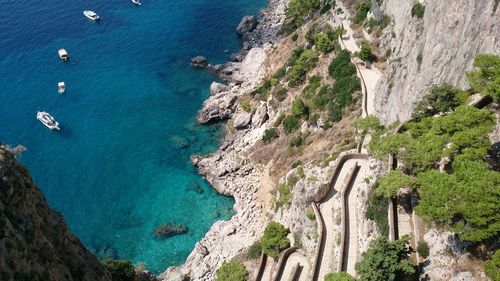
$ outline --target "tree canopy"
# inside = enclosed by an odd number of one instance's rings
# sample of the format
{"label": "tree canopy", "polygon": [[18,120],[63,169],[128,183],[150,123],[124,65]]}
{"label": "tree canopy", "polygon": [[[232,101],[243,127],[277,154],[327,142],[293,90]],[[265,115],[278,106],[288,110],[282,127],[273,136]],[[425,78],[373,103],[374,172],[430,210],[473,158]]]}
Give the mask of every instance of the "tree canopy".
{"label": "tree canopy", "polygon": [[286,236],[289,234],[289,230],[285,228],[282,224],[274,221],[269,222],[269,223],[264,231],[264,235],[261,237],[260,242],[263,252],[267,255],[276,258],[279,256],[280,252],[286,249],[290,246],[290,243]]}
{"label": "tree canopy", "polygon": [[492,54],[479,54],[475,57],[474,64],[475,70],[469,71],[467,73],[467,77],[470,85],[474,91],[478,92],[483,94],[492,96],[496,101],[496,102],[500,102],[500,56]]}
{"label": "tree canopy", "polygon": [[419,102],[417,102],[414,110],[412,116],[414,119],[419,120],[425,117],[429,117],[435,115],[439,113],[443,113],[448,112],[453,110],[460,105],[464,103],[467,97],[467,93],[460,89],[450,85],[445,84],[443,85],[435,85],[430,89],[428,94]]}
{"label": "tree canopy", "polygon": [[401,239],[394,241],[390,241],[384,237],[380,237],[371,242],[369,249],[362,254],[362,259],[355,266],[356,271],[360,274],[359,281],[386,281],[401,280],[402,275],[415,273],[415,269],[412,261],[409,256],[413,252],[408,245],[410,237],[404,235]]}
{"label": "tree canopy", "polygon": [[325,276],[324,281],[354,281],[358,280],[345,272],[338,272],[336,273],[330,273]]}
{"label": "tree canopy", "polygon": [[247,270],[244,265],[240,262],[236,261],[231,261],[229,262],[224,262],[220,269],[217,272],[217,274],[216,281],[246,281],[248,277],[249,274]]}
{"label": "tree canopy", "polygon": [[406,175],[402,170],[398,170],[391,171],[384,177],[379,181],[377,186],[374,191],[375,196],[383,196],[384,198],[388,198],[395,197],[399,189],[403,187],[412,187],[414,183],[413,177]]}
{"label": "tree canopy", "polygon": [[500,250],[496,250],[495,254],[493,255],[492,260],[485,261],[484,264],[484,269],[486,276],[490,278],[493,281],[500,281]]}

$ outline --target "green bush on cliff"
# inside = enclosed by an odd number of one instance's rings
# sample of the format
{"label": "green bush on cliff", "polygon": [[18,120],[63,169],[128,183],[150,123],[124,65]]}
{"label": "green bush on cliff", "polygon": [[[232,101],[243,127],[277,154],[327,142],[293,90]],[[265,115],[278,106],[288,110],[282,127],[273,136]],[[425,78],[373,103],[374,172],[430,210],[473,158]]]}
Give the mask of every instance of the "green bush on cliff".
{"label": "green bush on cliff", "polygon": [[338,54],[332,61],[330,65],[329,66],[329,73],[331,77],[337,80],[341,78],[356,75],[356,68],[351,62],[351,55],[349,51],[347,50],[343,50],[338,53]]}
{"label": "green bush on cliff", "polygon": [[500,281],[500,250],[496,250],[496,251],[491,260],[488,260],[484,262],[484,271],[487,277],[488,277],[493,281]]}
{"label": "green bush on cliff", "polygon": [[249,274],[247,270],[244,265],[240,262],[236,261],[232,261],[228,262],[224,262],[220,269],[217,272],[217,274],[216,281],[244,281],[248,280],[248,276]]}
{"label": "green bush on cliff", "polygon": [[363,43],[359,52],[358,55],[359,58],[364,61],[368,61],[371,62],[375,60],[376,58],[372,51],[370,44],[365,42],[366,43]]}
{"label": "green bush on cliff", "polygon": [[354,281],[358,280],[345,272],[337,272],[335,273],[330,273],[325,276],[324,281]]}
{"label": "green bush on cliff", "polygon": [[381,196],[377,196],[372,192],[368,199],[368,203],[367,210],[365,214],[365,217],[375,222],[379,230],[383,236],[388,237],[389,233],[388,220],[388,212],[387,214],[388,206],[388,200]]}
{"label": "green bush on cliff", "polygon": [[290,86],[294,87],[302,84],[305,80],[307,72],[315,67],[317,60],[317,54],[312,50],[306,50],[301,53],[299,58],[297,60],[293,59],[293,65],[289,73],[288,80]]}
{"label": "green bush on cliff", "polygon": [[388,199],[396,196],[399,189],[403,187],[412,187],[414,184],[414,178],[405,174],[402,170],[393,170],[389,172],[389,173],[379,180],[377,187],[374,190],[374,196],[381,196]]}
{"label": "green bush on cliff", "polygon": [[299,118],[307,118],[308,114],[309,114],[309,110],[306,106],[303,101],[300,97],[297,97],[292,104],[291,110],[292,114]]}
{"label": "green bush on cliff", "polygon": [[446,84],[441,85],[435,85],[431,87],[427,95],[420,101],[416,103],[412,116],[414,119],[419,120],[425,117],[429,117],[437,114],[442,113],[448,112],[453,110],[457,107],[465,102],[467,98],[467,93],[460,89],[453,86]]}
{"label": "green bush on cliff", "polygon": [[500,56],[492,54],[478,54],[475,58],[474,65],[477,69],[467,72],[467,76],[469,83],[473,90],[479,93],[492,96],[496,102],[500,102]]}
{"label": "green bush on cliff", "polygon": [[326,33],[320,33],[316,35],[314,39],[316,47],[323,53],[325,54],[329,53],[335,49],[334,42]]}
{"label": "green bush on cliff", "polygon": [[262,137],[262,141],[267,144],[268,143],[272,142],[275,139],[279,137],[277,130],[273,127],[274,128],[266,129],[263,136]]}
{"label": "green bush on cliff", "polygon": [[270,257],[277,258],[281,252],[289,247],[290,243],[287,237],[289,230],[279,223],[272,220],[266,227],[264,231],[264,235],[261,237],[260,242],[263,252]]}
{"label": "green bush on cliff", "polygon": [[119,260],[107,259],[102,261],[102,262],[111,274],[112,276],[112,280],[115,281],[133,281],[135,277],[135,271],[133,266],[131,262],[129,261],[123,260]]}
{"label": "green bush on cliff", "polygon": [[371,242],[368,250],[362,254],[362,259],[355,264],[355,269],[360,275],[359,281],[385,281],[404,280],[405,276],[416,273],[413,263],[409,255],[413,252],[408,244],[410,239],[406,234],[401,239],[394,241],[390,241],[385,237],[380,237]]}
{"label": "green bush on cliff", "polygon": [[[414,185],[418,189],[420,199],[415,211],[425,220],[448,228],[458,234],[463,240],[477,242],[486,240],[498,236],[500,228],[500,211],[498,187],[500,183],[500,173],[491,169],[484,159],[491,145],[488,135],[492,130],[495,122],[489,111],[463,105],[458,107],[450,114],[438,117],[426,117],[416,122],[409,123],[405,126],[406,131],[401,133],[373,138],[369,148],[370,153],[376,157],[385,157],[389,154],[393,154],[405,167],[409,174],[416,178]],[[441,173],[436,168],[442,158],[449,158],[449,163]],[[391,194],[400,181],[392,181],[388,179],[390,187],[385,194]],[[414,182],[405,176],[400,178],[405,182]]]}
{"label": "green bush on cliff", "polygon": [[412,7],[411,12],[412,17],[423,18],[425,11],[425,6],[420,3],[416,2]]}
{"label": "green bush on cliff", "polygon": [[367,17],[368,12],[370,11],[371,5],[370,0],[366,0],[362,2],[358,6],[356,14],[353,20],[353,22],[359,24],[363,22]]}
{"label": "green bush on cliff", "polygon": [[421,257],[426,258],[429,256],[429,252],[430,250],[428,245],[427,242],[423,241],[421,242],[419,242],[416,249],[417,252]]}
{"label": "green bush on cliff", "polygon": [[286,134],[289,134],[293,132],[299,128],[299,119],[298,119],[293,115],[289,115],[285,117],[282,122],[283,124],[284,130]]}

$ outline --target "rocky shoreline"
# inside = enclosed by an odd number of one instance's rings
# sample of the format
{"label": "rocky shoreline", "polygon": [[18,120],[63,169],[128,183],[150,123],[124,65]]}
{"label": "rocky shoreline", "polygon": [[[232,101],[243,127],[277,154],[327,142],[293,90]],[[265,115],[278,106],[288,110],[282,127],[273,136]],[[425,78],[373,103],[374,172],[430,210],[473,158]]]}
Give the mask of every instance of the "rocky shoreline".
{"label": "rocky shoreline", "polygon": [[257,26],[252,21],[256,18],[244,17],[238,28],[244,42],[242,50],[232,56],[234,61],[222,65],[212,66],[205,60],[197,58],[198,67],[206,67],[217,72],[229,85],[213,82],[210,88],[210,96],[204,103],[197,117],[197,121],[201,124],[231,119],[227,127],[235,128],[233,133],[227,132],[218,151],[206,156],[192,156],[192,161],[199,171],[220,194],[234,197],[235,201],[234,209],[236,213],[230,220],[216,222],[202,240],[198,242],[184,264],[178,267],[170,267],[160,276],[160,280],[195,280],[206,281],[215,279],[216,270],[227,260],[239,254],[259,238],[267,221],[263,212],[263,207],[256,198],[262,179],[262,173],[265,167],[252,164],[245,156],[253,145],[260,140],[265,129],[263,125],[275,114],[264,102],[249,112],[245,111],[236,102],[239,97],[254,90],[264,78],[267,73],[265,65],[268,51],[279,36],[278,32],[285,17],[285,12],[288,0],[270,0],[268,8],[262,11]]}

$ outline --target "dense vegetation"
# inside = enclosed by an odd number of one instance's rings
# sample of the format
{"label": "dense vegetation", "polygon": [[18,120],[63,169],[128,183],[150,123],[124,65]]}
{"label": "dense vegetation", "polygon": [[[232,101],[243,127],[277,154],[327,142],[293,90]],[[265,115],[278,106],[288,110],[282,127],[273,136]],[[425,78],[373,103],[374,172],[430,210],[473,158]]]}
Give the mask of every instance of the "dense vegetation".
{"label": "dense vegetation", "polygon": [[289,234],[289,230],[285,228],[282,224],[274,221],[269,222],[269,223],[264,231],[264,235],[260,238],[260,243],[262,247],[262,251],[267,255],[271,257],[276,258],[279,256],[280,252],[286,249],[290,246],[290,243],[286,236]]}
{"label": "dense vegetation", "polygon": [[412,6],[411,13],[412,17],[423,18],[425,11],[425,6],[422,4],[417,2]]}
{"label": "dense vegetation", "polygon": [[370,11],[371,5],[370,0],[365,0],[361,2],[358,7],[357,12],[353,19],[353,22],[357,24],[361,24],[367,17],[368,12]]}
{"label": "dense vegetation", "polygon": [[384,237],[380,237],[373,241],[372,241],[368,250],[362,254],[362,259],[355,266],[356,271],[358,272],[360,276],[359,281],[385,281],[402,280],[403,276],[415,273],[415,268],[409,256],[412,252],[412,251],[408,245],[409,241],[409,236],[405,236],[397,241],[390,241]]}
{"label": "dense vegetation", "polygon": [[383,236],[388,237],[389,235],[388,216],[387,212],[388,208],[388,200],[381,196],[375,196],[373,192],[369,195],[367,210],[365,214],[366,218],[374,221],[376,224],[380,232]]}
{"label": "dense vegetation", "polygon": [[335,273],[330,273],[325,276],[324,281],[356,281],[356,279],[347,273],[345,272],[339,272]]}
{"label": "dense vegetation", "polygon": [[484,269],[486,276],[490,278],[493,281],[500,281],[500,250],[496,250],[495,254],[493,255],[492,259],[484,262]]}
{"label": "dense vegetation", "polygon": [[282,28],[282,32],[286,34],[290,34],[303,24],[305,20],[318,12],[325,13],[335,6],[335,0],[291,0],[288,5],[286,12],[286,19],[285,23]]}
{"label": "dense vegetation", "polygon": [[244,265],[240,262],[236,261],[232,261],[228,262],[224,262],[220,269],[217,272],[217,274],[216,281],[246,281],[248,277],[248,272]]}
{"label": "dense vegetation", "polygon": [[115,281],[133,281],[135,278],[135,271],[133,266],[130,261],[123,260],[119,260],[107,259],[102,261],[102,262],[111,274],[112,276],[112,280]]}
{"label": "dense vegetation", "polygon": [[453,110],[460,105],[464,103],[467,97],[467,93],[460,89],[450,85],[445,84],[443,85],[436,85],[431,88],[426,96],[420,101],[416,103],[415,108],[412,114],[412,118],[419,120],[423,118],[435,115],[439,113],[445,113]]}
{"label": "dense vegetation", "polygon": [[477,69],[467,72],[467,77],[470,85],[473,89],[475,91],[483,94],[492,96],[496,102],[500,102],[500,56],[491,54],[478,54],[475,58],[474,65]]}

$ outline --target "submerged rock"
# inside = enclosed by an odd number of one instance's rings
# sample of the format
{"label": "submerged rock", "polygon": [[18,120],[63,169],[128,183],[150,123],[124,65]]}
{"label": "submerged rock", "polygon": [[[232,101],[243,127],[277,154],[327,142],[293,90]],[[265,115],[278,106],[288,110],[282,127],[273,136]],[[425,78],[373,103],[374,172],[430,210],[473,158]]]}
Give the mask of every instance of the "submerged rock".
{"label": "submerged rock", "polygon": [[248,32],[250,32],[254,30],[257,26],[258,22],[255,16],[246,16],[244,17],[243,17],[236,30],[238,34],[242,35]]}
{"label": "submerged rock", "polygon": [[174,236],[184,234],[188,232],[188,227],[182,224],[173,223],[169,223],[169,224],[162,225],[157,227],[153,230],[153,234],[154,238],[162,240],[167,239]]}
{"label": "submerged rock", "polygon": [[191,65],[195,67],[204,68],[208,66],[208,61],[206,57],[202,56],[196,56],[191,59]]}
{"label": "submerged rock", "polygon": [[189,192],[190,191],[193,191],[199,194],[202,194],[204,191],[201,187],[196,181],[193,181],[189,183],[187,188]]}
{"label": "submerged rock", "polygon": [[173,146],[178,149],[184,149],[189,147],[190,145],[189,141],[187,138],[177,135],[175,135],[170,137],[170,141]]}

